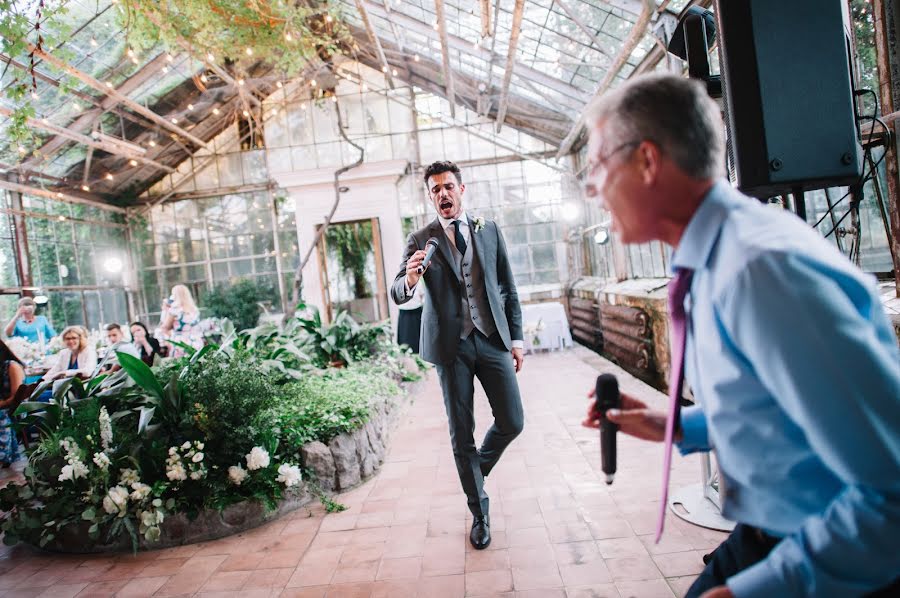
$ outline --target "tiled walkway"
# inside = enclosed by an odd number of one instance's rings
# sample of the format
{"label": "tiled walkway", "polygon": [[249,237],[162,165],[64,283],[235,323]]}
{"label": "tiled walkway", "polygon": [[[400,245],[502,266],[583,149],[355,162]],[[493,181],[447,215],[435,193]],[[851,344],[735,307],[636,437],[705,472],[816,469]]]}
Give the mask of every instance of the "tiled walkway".
{"label": "tiled walkway", "polygon": [[[520,380],[526,412],[525,432],[513,443],[487,482],[491,503],[493,542],[487,551],[473,551],[467,542],[468,514],[453,463],[439,388],[433,373],[403,417],[393,437],[389,458],[378,476],[339,499],[349,510],[328,516],[318,505],[241,535],[212,542],[130,556],[55,556],[22,547],[0,549],[0,597],[143,596],[213,596],[321,598],[358,597],[434,598],[472,596],[536,597],[669,597],[682,595],[702,566],[701,556],[719,543],[725,535],[691,526],[670,515],[664,540],[657,546],[652,541],[658,500],[661,446],[620,437],[619,472],[611,488],[602,483],[597,432],[580,427],[587,403],[585,396],[599,369],[619,374],[621,386],[659,407],[664,397],[581,348],[561,353],[528,356]],[[682,459],[676,455],[672,481],[675,488],[700,479],[697,458]],[[489,419],[489,405],[479,393],[477,418],[481,435]]]}

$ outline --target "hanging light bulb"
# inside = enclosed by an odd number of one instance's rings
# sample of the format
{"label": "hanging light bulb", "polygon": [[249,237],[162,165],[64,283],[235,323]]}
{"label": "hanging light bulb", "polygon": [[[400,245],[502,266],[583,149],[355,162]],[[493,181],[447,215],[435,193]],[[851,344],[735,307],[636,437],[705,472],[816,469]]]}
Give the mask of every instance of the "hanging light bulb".
{"label": "hanging light bulb", "polygon": [[93,47],[97,47],[98,45],[98,43],[95,37],[92,36],[90,40],[90,45]]}
{"label": "hanging light bulb", "polygon": [[178,124],[178,119],[174,117],[171,119],[172,124]]}
{"label": "hanging light bulb", "polygon": [[316,87],[317,85],[317,81],[314,79],[313,78],[310,82],[311,87]]}
{"label": "hanging light bulb", "polygon": [[169,69],[167,66],[163,66],[161,70],[162,70],[163,73],[168,73]]}
{"label": "hanging light bulb", "polygon": [[392,76],[396,77],[397,75],[398,77],[398,71],[396,69],[392,69]]}
{"label": "hanging light bulb", "polygon": [[220,112],[221,111],[217,108],[214,108],[212,111],[212,112],[214,115],[218,115]]}
{"label": "hanging light bulb", "polygon": [[64,195],[60,192],[56,192],[58,193],[56,194],[58,198],[62,198],[63,196]]}
{"label": "hanging light bulb", "polygon": [[418,54],[415,54],[414,56],[414,60],[415,62],[419,62],[420,60],[420,58]]}
{"label": "hanging light bulb", "polygon": [[91,191],[90,190],[90,187],[86,184],[81,186],[82,191],[87,192]]}
{"label": "hanging light bulb", "polygon": [[148,144],[150,147],[154,147],[156,146],[156,142],[152,139],[148,142]]}
{"label": "hanging light bulb", "polygon": [[245,50],[245,52],[248,56],[252,56],[253,54],[253,50],[251,47],[247,47]]}
{"label": "hanging light bulb", "polygon": [[[62,215],[61,214],[58,218],[58,219],[60,222],[64,222],[67,220],[66,216]],[[62,194],[60,193],[57,194],[58,197],[62,197]]]}
{"label": "hanging light bulb", "polygon": [[383,73],[387,73],[388,69],[389,68],[385,65],[386,66],[382,66],[382,71]]}
{"label": "hanging light bulb", "polygon": [[237,82],[239,86],[243,86],[245,83],[244,79],[243,78],[239,78],[237,81]]}
{"label": "hanging light bulb", "polygon": [[135,55],[135,51],[134,53],[133,49],[129,48],[127,51],[127,56],[130,57],[134,57]]}
{"label": "hanging light bulb", "polygon": [[113,82],[107,81],[106,83],[106,87],[112,89],[114,87],[112,83]]}
{"label": "hanging light bulb", "polygon": [[247,110],[243,110],[242,114],[243,114],[244,117],[248,117],[250,116],[250,112]]}
{"label": "hanging light bulb", "polygon": [[211,53],[207,53],[207,60],[210,62],[214,62],[214,55]]}
{"label": "hanging light bulb", "polygon": [[172,62],[174,61],[174,57],[172,54],[168,53],[166,55],[166,60],[171,63]]}
{"label": "hanging light bulb", "polygon": [[20,145],[18,147],[18,152],[21,154],[25,154],[27,150],[26,149],[24,146]]}
{"label": "hanging light bulb", "polygon": [[333,21],[333,17],[329,14],[327,16],[326,14],[325,20],[327,23],[331,23]]}
{"label": "hanging light bulb", "polygon": [[72,104],[72,106],[76,112],[77,112],[81,111],[81,107],[78,103],[73,101]]}
{"label": "hanging light bulb", "polygon": [[105,179],[110,181],[114,180],[114,176],[110,173],[108,173],[105,175]]}
{"label": "hanging light bulb", "polygon": [[139,61],[137,57],[136,56],[131,58],[132,63],[136,65],[139,64]]}
{"label": "hanging light bulb", "polygon": [[368,87],[367,84],[364,83],[362,86],[362,90],[363,92],[367,92],[368,91]]}
{"label": "hanging light bulb", "polygon": [[35,92],[37,91],[32,91],[31,94],[32,99],[36,100],[40,100],[39,99],[40,96]]}
{"label": "hanging light bulb", "polygon": [[333,95],[332,98],[333,103],[337,103],[338,100],[336,95]]}
{"label": "hanging light bulb", "polygon": [[189,103],[187,107],[188,107],[189,110],[194,110],[194,105]]}
{"label": "hanging light bulb", "polygon": [[129,162],[130,166],[135,167],[139,164],[138,163],[135,159],[130,159]]}
{"label": "hanging light bulb", "polygon": [[202,74],[200,77],[200,81],[204,83],[205,83],[209,80],[208,79],[205,74]]}
{"label": "hanging light bulb", "polygon": [[301,107],[303,111],[307,110],[307,104],[305,102],[301,104]]}
{"label": "hanging light bulb", "polygon": [[276,87],[280,89],[283,88],[283,83],[281,81],[277,81],[276,83]]}
{"label": "hanging light bulb", "polygon": [[284,37],[286,41],[290,42],[294,39],[289,31],[287,32],[285,32]]}

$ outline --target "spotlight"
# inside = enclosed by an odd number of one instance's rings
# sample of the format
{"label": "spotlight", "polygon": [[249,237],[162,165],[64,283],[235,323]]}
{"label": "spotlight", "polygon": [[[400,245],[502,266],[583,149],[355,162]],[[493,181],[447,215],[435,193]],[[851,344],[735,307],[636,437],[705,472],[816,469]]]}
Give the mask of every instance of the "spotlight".
{"label": "spotlight", "polygon": [[600,228],[594,235],[594,242],[598,245],[603,245],[609,242],[610,237],[609,232],[607,228]]}
{"label": "spotlight", "polygon": [[106,258],[103,263],[103,267],[105,271],[111,274],[117,274],[122,271],[123,267],[123,263],[121,259],[117,257],[112,256]]}

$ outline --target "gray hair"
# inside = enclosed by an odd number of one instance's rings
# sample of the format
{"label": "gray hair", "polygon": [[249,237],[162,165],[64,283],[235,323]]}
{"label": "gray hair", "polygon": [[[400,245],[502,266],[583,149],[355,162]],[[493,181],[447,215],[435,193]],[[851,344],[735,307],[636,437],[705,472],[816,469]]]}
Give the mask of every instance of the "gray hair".
{"label": "gray hair", "polygon": [[717,104],[708,96],[701,82],[669,74],[650,74],[635,77],[614,90],[597,98],[586,110],[586,124],[590,130],[601,124],[620,144],[632,140],[650,140],[686,174],[697,179],[714,179],[724,175],[724,126]]}

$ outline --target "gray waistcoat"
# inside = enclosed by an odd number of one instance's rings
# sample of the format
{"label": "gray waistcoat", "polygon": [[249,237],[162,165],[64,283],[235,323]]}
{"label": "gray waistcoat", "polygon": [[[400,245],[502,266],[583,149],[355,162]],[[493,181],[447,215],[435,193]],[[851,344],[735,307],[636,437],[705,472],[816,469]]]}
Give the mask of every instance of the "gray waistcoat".
{"label": "gray waistcoat", "polygon": [[488,338],[497,330],[492,315],[484,284],[484,278],[480,262],[475,253],[473,234],[471,234],[464,257],[453,244],[450,244],[462,277],[461,311],[463,324],[460,338],[465,340],[474,329],[477,329]]}

